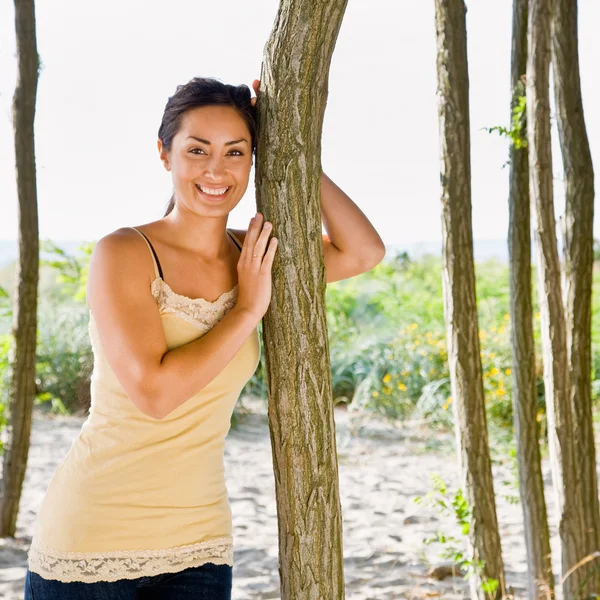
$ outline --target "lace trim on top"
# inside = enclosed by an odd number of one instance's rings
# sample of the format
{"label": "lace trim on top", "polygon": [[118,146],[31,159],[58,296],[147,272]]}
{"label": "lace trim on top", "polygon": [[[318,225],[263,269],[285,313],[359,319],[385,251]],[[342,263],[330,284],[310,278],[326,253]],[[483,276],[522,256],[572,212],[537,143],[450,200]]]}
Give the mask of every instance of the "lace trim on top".
{"label": "lace trim on top", "polygon": [[208,301],[202,298],[191,298],[175,293],[162,278],[158,277],[152,283],[151,290],[159,308],[160,314],[173,314],[185,321],[195,326],[204,334],[213,327],[236,303],[238,288],[237,284],[229,291],[225,292],[214,301]]}
{"label": "lace trim on top", "polygon": [[97,553],[65,552],[57,552],[50,549],[37,546],[34,539],[28,554],[29,569],[45,578],[65,582],[78,582],[93,583],[101,581],[113,582],[122,579],[133,579],[167,573],[175,573],[191,567],[201,566],[206,563],[233,565],[232,537],[224,537],[195,544],[166,549],[154,550],[113,551]]}

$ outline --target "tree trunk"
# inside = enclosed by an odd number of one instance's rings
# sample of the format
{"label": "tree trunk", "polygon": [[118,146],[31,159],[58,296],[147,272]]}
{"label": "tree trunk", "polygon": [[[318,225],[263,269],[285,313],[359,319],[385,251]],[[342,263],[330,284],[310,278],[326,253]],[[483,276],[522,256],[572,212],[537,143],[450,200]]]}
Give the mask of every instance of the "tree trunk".
{"label": "tree trunk", "polygon": [[6,443],[3,464],[3,477],[0,483],[0,536],[14,536],[29,449],[32,411],[35,394],[36,336],[37,326],[37,301],[39,266],[38,222],[34,132],[34,124],[39,62],[37,50],[34,0],[15,0],[15,18],[18,62],[18,78],[13,100],[13,118],[18,199],[19,203],[19,256],[16,269],[16,282],[13,306],[13,340],[10,359],[9,402],[9,420],[6,432]]}
{"label": "tree trunk", "polygon": [[[585,555],[585,539],[580,490],[574,458],[573,413],[569,391],[569,378],[565,316],[562,300],[560,266],[558,255],[554,211],[550,127],[549,84],[551,9],[551,0],[531,0],[528,19],[527,106],[530,173],[530,188],[532,207],[536,215],[535,243],[537,254],[538,287],[540,304],[546,405],[548,418],[549,450],[559,518],[563,574]],[[578,598],[578,588],[583,580],[583,570],[578,570],[569,577],[563,585],[564,598],[568,600]]]}
{"label": "tree trunk", "polygon": [[[512,341],[513,402],[521,503],[523,511],[528,567],[528,598],[537,599],[554,598],[554,580],[552,570],[550,542],[539,443],[539,430],[537,420],[537,403],[535,349],[533,329],[531,255],[529,177],[528,151],[526,147],[518,147],[513,143],[510,148],[509,229],[508,240],[509,250]],[[527,56],[527,26],[528,0],[513,0],[513,11],[511,73],[511,117],[525,91],[521,78],[526,72]],[[521,122],[521,140],[526,141],[526,122]]]}
{"label": "tree trunk", "polygon": [[[584,118],[580,82],[578,46],[577,1],[554,0],[552,48],[555,100],[566,187],[565,242],[565,265],[567,350],[570,375],[568,392],[574,412],[575,463],[578,467],[574,474],[578,478],[581,488],[586,534],[586,555],[600,550],[600,516],[591,394],[591,330],[593,262],[594,173]],[[590,578],[586,585],[586,592],[600,594],[600,577],[591,571],[600,567],[596,561],[586,573]]]}
{"label": "tree trunk", "polygon": [[[472,512],[470,532],[470,550],[473,559],[485,561],[484,569],[470,580],[472,598],[501,598],[504,582],[503,564],[498,530],[485,409],[478,330],[473,252],[470,175],[469,87],[466,42],[466,9],[463,0],[436,0],[437,71],[438,77],[438,105],[441,145],[442,223],[443,237],[443,286],[451,383],[462,486]],[[491,578],[498,582],[497,592],[490,594],[484,592],[484,583]]]}
{"label": "tree trunk", "polygon": [[273,31],[266,45],[258,104],[259,126],[256,178],[258,208],[273,225],[273,234],[280,241],[273,268],[273,288],[272,299],[263,323],[271,437],[273,454],[278,516],[281,588],[283,600],[339,599],[344,597],[341,507],[339,497],[337,461],[325,302],[326,281],[322,250],[320,191],[322,126],[327,97],[329,66],[346,5],[346,0],[281,0]]}

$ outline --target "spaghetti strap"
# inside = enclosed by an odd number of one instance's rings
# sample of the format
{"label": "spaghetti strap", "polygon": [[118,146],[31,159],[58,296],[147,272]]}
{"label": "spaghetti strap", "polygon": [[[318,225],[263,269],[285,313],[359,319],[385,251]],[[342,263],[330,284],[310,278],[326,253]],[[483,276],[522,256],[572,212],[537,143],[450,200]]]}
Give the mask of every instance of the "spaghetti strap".
{"label": "spaghetti strap", "polygon": [[145,241],[151,253],[154,265],[155,274],[156,278],[163,279],[163,274],[161,266],[155,251],[152,245],[147,237],[141,231],[134,227],[131,227],[131,229],[134,229],[137,233],[141,235]]}
{"label": "spaghetti strap", "polygon": [[242,249],[242,245],[238,239],[231,231],[227,229],[227,232],[233,240],[236,245],[241,252]]}

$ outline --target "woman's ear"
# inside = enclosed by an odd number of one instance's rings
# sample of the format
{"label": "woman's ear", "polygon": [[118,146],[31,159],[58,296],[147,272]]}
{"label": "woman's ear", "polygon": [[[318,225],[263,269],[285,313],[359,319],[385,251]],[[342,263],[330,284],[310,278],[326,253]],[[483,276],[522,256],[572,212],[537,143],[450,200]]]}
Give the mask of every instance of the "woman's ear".
{"label": "woman's ear", "polygon": [[159,153],[160,158],[166,170],[170,172],[170,164],[168,152],[164,146],[160,137],[157,141],[157,146]]}

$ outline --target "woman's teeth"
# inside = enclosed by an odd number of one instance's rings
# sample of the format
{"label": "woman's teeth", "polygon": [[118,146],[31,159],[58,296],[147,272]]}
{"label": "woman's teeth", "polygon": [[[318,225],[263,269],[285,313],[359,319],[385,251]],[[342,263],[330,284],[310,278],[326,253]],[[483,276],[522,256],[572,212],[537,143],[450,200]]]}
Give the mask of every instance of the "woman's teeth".
{"label": "woman's teeth", "polygon": [[226,187],[218,189],[205,188],[199,185],[197,185],[198,189],[202,192],[211,195],[217,196],[222,195],[228,191],[229,187]]}

